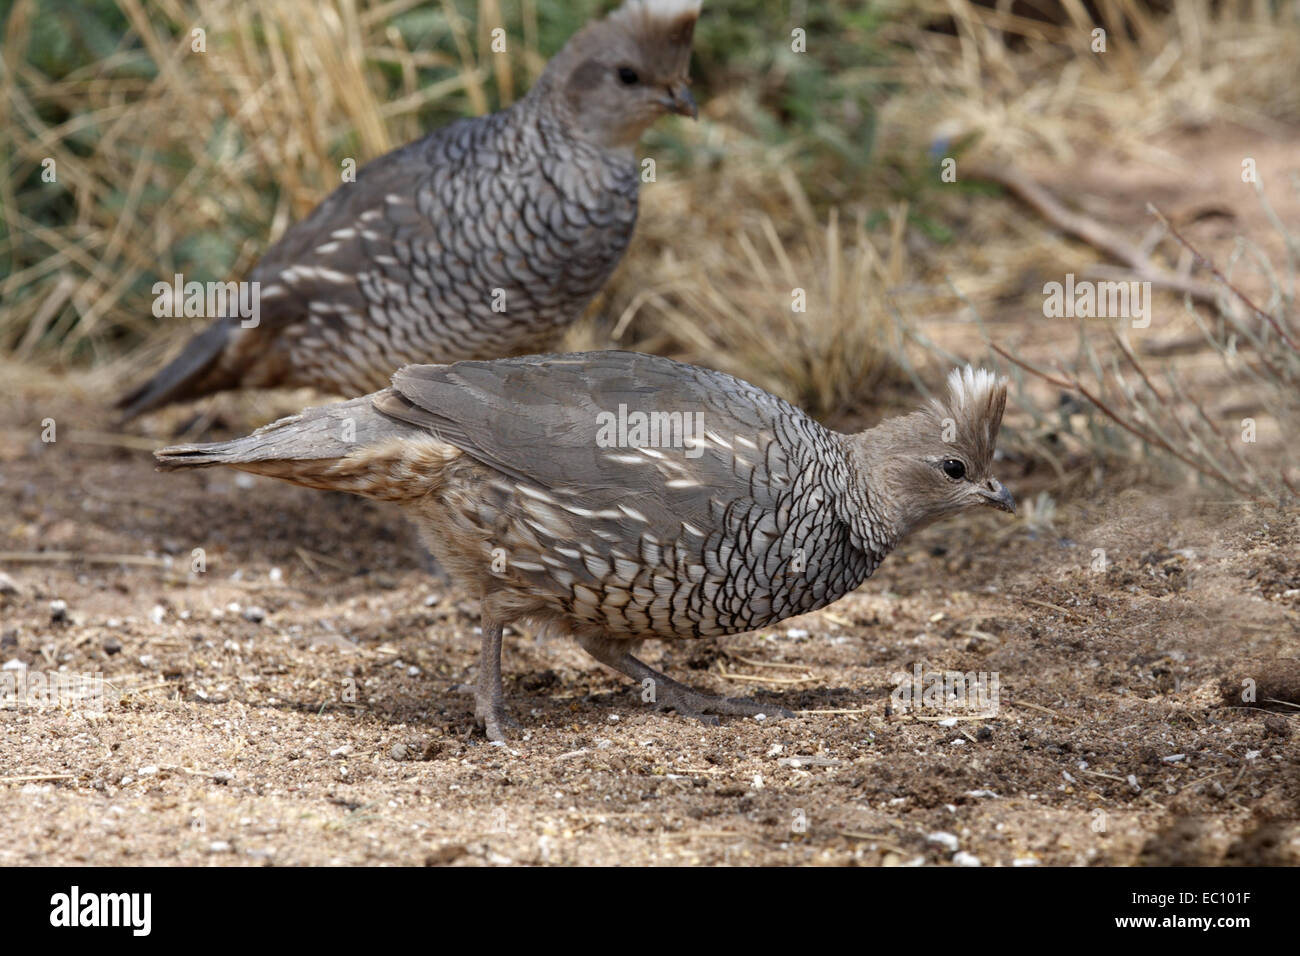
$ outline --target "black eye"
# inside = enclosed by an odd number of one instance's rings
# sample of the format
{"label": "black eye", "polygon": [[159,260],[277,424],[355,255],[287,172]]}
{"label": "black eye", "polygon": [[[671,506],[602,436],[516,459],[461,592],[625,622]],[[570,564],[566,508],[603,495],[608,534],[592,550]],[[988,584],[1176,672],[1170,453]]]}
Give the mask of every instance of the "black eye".
{"label": "black eye", "polygon": [[963,462],[959,459],[949,458],[942,461],[942,468],[945,474],[950,478],[955,480],[959,480],[965,477],[966,472],[966,468]]}
{"label": "black eye", "polygon": [[639,82],[639,76],[637,72],[630,67],[625,66],[618,68],[618,78],[623,84],[628,86],[635,85]]}

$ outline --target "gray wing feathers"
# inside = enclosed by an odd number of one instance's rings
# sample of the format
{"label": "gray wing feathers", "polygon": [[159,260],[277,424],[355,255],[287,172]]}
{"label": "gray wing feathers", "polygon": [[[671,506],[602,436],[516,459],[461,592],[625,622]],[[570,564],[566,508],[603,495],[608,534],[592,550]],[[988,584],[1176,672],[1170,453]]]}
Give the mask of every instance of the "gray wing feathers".
{"label": "gray wing feathers", "polygon": [[[380,411],[427,430],[495,470],[594,507],[640,499],[637,511],[657,510],[656,524],[706,516],[715,493],[723,502],[745,497],[770,505],[787,486],[797,465],[778,437],[791,424],[820,432],[821,428],[788,403],[728,375],[637,353],[611,351],[435,366],[408,366],[394,374],[392,391],[378,400]],[[625,413],[660,413],[679,416],[685,435],[705,438],[700,446],[653,447],[649,454],[632,447],[611,446],[601,429],[620,414],[620,405]]]}

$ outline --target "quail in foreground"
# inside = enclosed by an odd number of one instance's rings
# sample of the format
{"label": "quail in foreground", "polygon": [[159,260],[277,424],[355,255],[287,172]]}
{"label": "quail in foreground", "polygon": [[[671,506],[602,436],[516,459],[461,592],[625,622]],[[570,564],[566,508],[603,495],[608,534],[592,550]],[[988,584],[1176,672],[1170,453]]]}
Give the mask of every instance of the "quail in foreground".
{"label": "quail in foreground", "polygon": [[641,174],[635,147],[644,130],[667,113],[698,114],[688,86],[689,58],[701,0],[629,0],[572,36],[521,101],[495,114],[458,121],[369,163],[273,245],[246,278],[258,291],[258,306],[252,318],[227,306],[169,365],[118,402],[124,420],[171,403],[240,387],[310,386],[332,394],[355,395],[383,388],[395,370],[408,363],[503,357],[545,350],[580,315],[622,258],[634,231]]}
{"label": "quail in foreground", "polygon": [[646,699],[684,715],[775,713],[769,704],[705,696],[653,670],[633,655],[644,640],[701,637],[749,631],[825,606],[861,585],[905,534],[976,504],[1015,513],[1014,499],[990,472],[1007,389],[991,372],[967,368],[950,373],[948,398],[851,436],[828,430],[789,403],[727,374],[638,353],[610,351],[406,367],[394,374],[391,387],[358,399],[305,411],[230,442],[173,446],[155,454],[165,468],[224,465],[317,488],[341,490],[399,503],[411,512],[438,561],[481,603],[482,645],[474,713],[492,740],[502,739],[506,723],[499,670],[502,626],[523,619],[571,633],[597,660],[641,683]]}

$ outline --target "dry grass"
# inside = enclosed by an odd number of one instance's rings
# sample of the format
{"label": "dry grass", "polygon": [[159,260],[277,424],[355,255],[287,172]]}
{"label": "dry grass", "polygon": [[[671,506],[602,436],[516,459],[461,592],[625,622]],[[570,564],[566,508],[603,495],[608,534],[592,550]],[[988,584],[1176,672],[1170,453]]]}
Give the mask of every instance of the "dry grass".
{"label": "dry grass", "polygon": [[[1103,354],[1086,330],[1080,337],[1080,358],[1068,371],[1057,361],[1052,372],[1033,367],[998,345],[992,346],[1002,357],[1047,383],[1082,395],[1096,412],[1146,448],[1162,453],[1198,475],[1249,499],[1280,503],[1300,498],[1300,471],[1291,455],[1266,456],[1262,461],[1251,450],[1262,441],[1275,451],[1300,429],[1300,324],[1294,314],[1298,238],[1279,224],[1287,259],[1285,273],[1292,280],[1285,292],[1271,267],[1267,270],[1274,279],[1270,303],[1286,311],[1268,311],[1261,307],[1220,268],[1160,216],[1172,239],[1212,276],[1211,288],[1220,293],[1216,310],[1207,312],[1188,295],[1184,306],[1208,349],[1216,357],[1222,373],[1217,406],[1207,412],[1205,396],[1183,383],[1176,363],[1164,363],[1139,355],[1120,326],[1107,324],[1110,348]],[[1115,435],[1098,443],[1113,447]]]}
{"label": "dry grass", "polygon": [[[1064,163],[1104,146],[1144,158],[1160,152],[1155,142],[1163,132],[1228,119],[1252,128],[1276,128],[1281,121],[1300,119],[1300,88],[1295,83],[1294,52],[1300,39],[1300,7],[1290,3],[1178,1],[1169,15],[1156,15],[1139,2],[1102,0],[1098,22],[1090,19],[1082,3],[1067,0],[1062,23],[1046,23],[979,6],[965,0],[907,0],[898,6],[911,14],[899,19],[894,38],[914,51],[901,78],[913,92],[888,105],[881,125],[917,138],[936,136],[950,142],[975,139],[970,159],[1021,160],[1036,156]],[[918,27],[933,21],[917,11],[951,19],[954,36]],[[1093,52],[1094,30],[1105,29],[1105,52]]]}
{"label": "dry grass", "polygon": [[[781,395],[824,418],[851,415],[873,405],[872,391],[891,376],[890,358],[899,345],[889,293],[907,280],[908,266],[902,235],[907,223],[904,207],[895,207],[888,231],[872,233],[861,215],[845,223],[837,207],[816,213],[796,178],[776,168],[765,175],[730,176],[723,172],[710,177],[715,204],[729,211],[716,217],[719,230],[710,241],[681,246],[661,239],[657,254],[630,256],[606,308],[608,327],[578,333],[588,343],[611,344],[670,355],[719,367]],[[700,184],[667,185],[648,194],[644,231],[652,237],[694,217]]]}
{"label": "dry grass", "polygon": [[[1093,25],[1078,2],[1065,2],[1062,22],[1034,21],[960,0],[909,0],[889,6],[878,39],[894,56],[840,65],[839,73],[892,90],[879,105],[877,154],[854,165],[797,141],[775,146],[756,118],[756,98],[772,77],[739,78],[708,97],[700,123],[673,125],[654,134],[660,181],[644,189],[642,218],[633,252],[570,344],[640,348],[727,369],[834,419],[866,414],[889,382],[933,380],[939,363],[992,357],[972,315],[1023,288],[1026,273],[1059,274],[1062,257],[1082,253],[1010,201],[938,181],[937,159],[952,153],[962,172],[979,164],[1060,165],[1099,149],[1178,167],[1159,142],[1168,132],[1227,120],[1252,129],[1274,129],[1300,118],[1293,51],[1300,47],[1300,12],[1291,4],[1182,2],[1162,17],[1129,0],[1100,3],[1108,52],[1091,51]],[[152,283],[179,271],[200,279],[240,275],[285,228],[334,188],[346,159],[362,163],[449,117],[497,108],[525,91],[553,48],[554,25],[535,3],[332,0],[306,7],[301,1],[117,0],[125,37],[90,66],[64,75],[47,74],[31,56],[40,21],[35,0],[17,0],[8,16],[0,70],[0,118],[14,134],[5,149],[0,195],[6,231],[0,238],[0,349],[22,364],[94,366],[102,383],[115,383],[155,366],[189,329],[160,329],[150,313]],[[1051,458],[1059,454],[1039,438],[1060,424],[1027,385],[1007,445]],[[1124,359],[1104,329],[1083,330],[1102,365]],[[509,56],[489,53],[490,30],[501,24],[512,38]],[[1085,452],[1110,451],[1092,419],[1082,430]],[[56,162],[57,185],[35,178],[45,158]],[[206,52],[192,52],[193,28],[204,27]],[[806,292],[807,311],[792,309],[794,289]]]}

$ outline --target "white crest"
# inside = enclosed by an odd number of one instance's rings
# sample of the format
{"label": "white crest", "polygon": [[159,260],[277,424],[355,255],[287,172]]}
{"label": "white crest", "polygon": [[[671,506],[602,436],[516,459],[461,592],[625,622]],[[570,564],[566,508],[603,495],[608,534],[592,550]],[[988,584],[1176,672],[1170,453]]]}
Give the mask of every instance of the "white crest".
{"label": "white crest", "polygon": [[947,379],[954,409],[973,407],[979,404],[987,404],[991,392],[1005,384],[1005,379],[1000,380],[994,372],[983,368],[975,369],[967,364],[963,369],[955,369],[950,372]]}
{"label": "white crest", "polygon": [[639,14],[647,18],[672,22],[684,16],[698,16],[701,10],[702,0],[626,0],[618,13]]}

